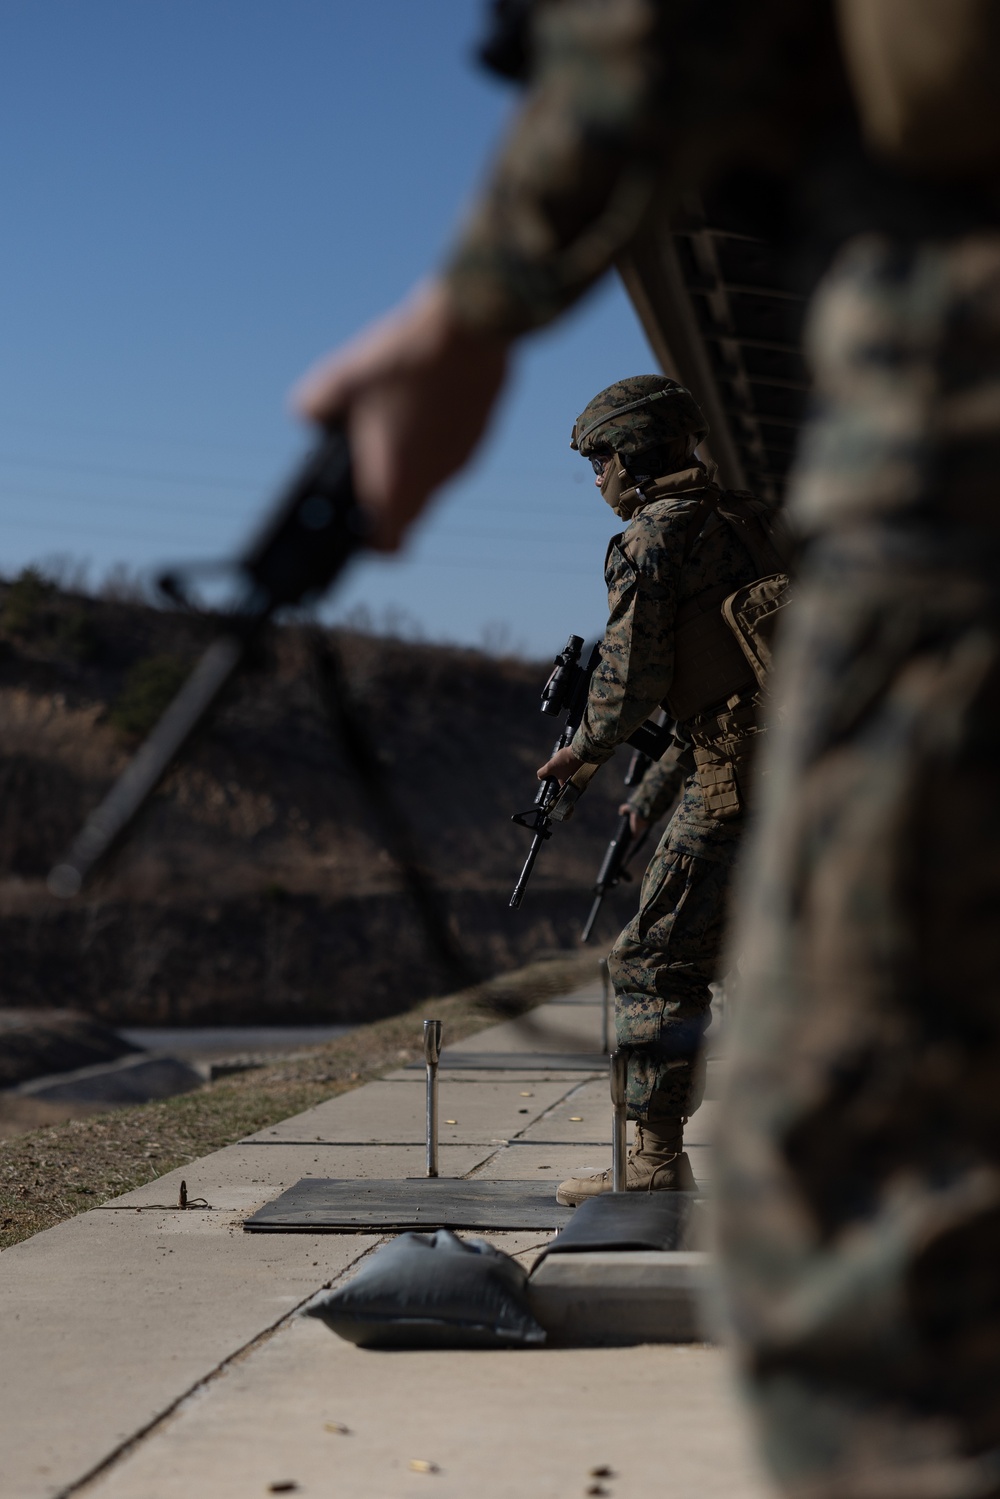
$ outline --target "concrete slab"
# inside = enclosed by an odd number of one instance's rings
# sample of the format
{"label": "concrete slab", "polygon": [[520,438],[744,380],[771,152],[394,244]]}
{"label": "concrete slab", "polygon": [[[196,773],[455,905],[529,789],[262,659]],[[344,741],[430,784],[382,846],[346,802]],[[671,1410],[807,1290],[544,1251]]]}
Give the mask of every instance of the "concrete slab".
{"label": "concrete slab", "polygon": [[529,1124],[522,1134],[523,1139],[557,1144],[570,1143],[598,1142],[610,1149],[611,1133],[611,1107],[608,1081],[605,1077],[584,1081],[549,1108],[543,1117]]}
{"label": "concrete slab", "polygon": [[[325,1140],[330,1142],[417,1143],[425,1139],[425,1085],[422,1077],[415,1073],[413,1083],[376,1081],[356,1091],[328,1101],[300,1115],[247,1137],[252,1142]],[[497,1080],[496,1076],[473,1087],[442,1078],[439,1085],[440,1144],[485,1144],[519,1134],[570,1091],[575,1084]]]}
{"label": "concrete slab", "polygon": [[[587,1487],[589,1466],[612,1465],[614,1499],[644,1496],[663,1486],[663,1452],[670,1452],[670,1499],[763,1499],[745,1443],[734,1419],[719,1353],[705,1349],[580,1350],[523,1354],[368,1354],[342,1343],[318,1323],[286,1316],[379,1241],[375,1235],[244,1234],[243,1215],[308,1174],[368,1179],[420,1174],[423,1168],[423,1079],[402,1069],[390,1081],[369,1084],[34,1238],[0,1256],[0,1310],[5,1340],[0,1372],[1,1499],[51,1499],[81,1493],[128,1499],[246,1496],[288,1479],[306,1492],[392,1499],[430,1481],[442,1499],[477,1488],[482,1499],[562,1499]],[[503,1074],[458,1072],[442,1078],[442,1165],[477,1179],[555,1183],[583,1163],[606,1166],[610,1131],[606,1080],[524,1069]],[[467,1049],[507,1052],[594,1050],[600,1031],[599,987],[585,1001],[544,1005],[531,1019],[505,1022],[467,1041]],[[550,1237],[549,1233],[484,1235],[530,1264]],[[175,1199],[182,1176],[190,1192],[216,1204],[210,1213],[156,1208]],[[701,1114],[689,1126],[692,1157],[708,1155]],[[635,1426],[654,1422],[657,1441],[634,1441]],[[441,1472],[409,1471],[410,1458],[424,1458]],[[323,1427],[337,1420],[354,1428],[350,1439]]]}
{"label": "concrete slab", "polygon": [[524,1180],[533,1182],[540,1179],[542,1173],[553,1182],[553,1193],[558,1182],[570,1175],[583,1171],[603,1171],[610,1163],[610,1145],[545,1145],[540,1147],[516,1144],[501,1148],[481,1167],[472,1174],[502,1181]]}
{"label": "concrete slab", "polygon": [[599,1051],[601,1038],[600,1007],[596,1005],[576,1006],[559,1005],[549,1002],[519,1016],[468,1037],[450,1047],[445,1036],[445,1049],[454,1052],[578,1052],[591,1053]]}
{"label": "concrete slab", "polygon": [[706,1099],[690,1119],[684,1130],[685,1142],[687,1146],[710,1146],[714,1140],[718,1117],[719,1105],[717,1101]]}
{"label": "concrete slab", "polygon": [[640,1341],[682,1343],[708,1340],[702,1308],[711,1288],[711,1261],[705,1252],[616,1251],[552,1254],[534,1271],[529,1286],[532,1312],[553,1341],[569,1344],[633,1345]]}
{"label": "concrete slab", "polygon": [[706,1075],[705,1096],[706,1100],[718,1100],[722,1098],[729,1074],[729,1065],[727,1059],[720,1057],[709,1057],[707,1062]]}
{"label": "concrete slab", "polygon": [[[189,1199],[204,1198],[214,1210],[244,1214],[252,1212],[305,1177],[357,1180],[377,1178],[401,1179],[425,1175],[425,1154],[423,1146],[366,1146],[315,1144],[304,1145],[288,1144],[274,1146],[236,1144],[169,1173],[155,1181],[110,1201],[99,1212],[176,1205],[181,1181],[186,1181]],[[465,1147],[443,1146],[440,1153],[441,1174],[446,1177],[463,1177],[477,1165],[486,1163],[495,1152],[493,1146]]]}
{"label": "concrete slab", "polygon": [[[553,1066],[536,1066],[531,1053],[490,1053],[488,1067],[477,1068],[464,1065],[447,1069],[447,1081],[451,1084],[465,1084],[498,1081],[497,1057],[503,1057],[502,1077],[504,1081],[530,1086],[543,1081],[577,1084],[593,1079],[586,1076],[590,1068]],[[424,1064],[411,1064],[388,1074],[381,1080],[388,1082],[422,1082],[424,1078]],[[523,1055],[526,1059],[524,1065],[518,1065],[516,1058]],[[471,1053],[460,1054],[452,1055],[479,1056]],[[606,1067],[606,1061],[602,1058],[602,1069]]]}
{"label": "concrete slab", "polygon": [[[569,1499],[596,1484],[617,1499],[644,1499],[664,1491],[673,1499],[765,1499],[767,1493],[729,1386],[723,1354],[705,1347],[647,1346],[628,1354],[606,1349],[545,1349],[528,1352],[367,1353],[341,1340],[312,1318],[298,1318],[183,1404],[179,1412],[87,1490],[87,1499],[247,1499],[285,1482],[304,1496],[344,1495],[352,1499],[410,1499],[425,1492],[437,1499]],[[605,1482],[593,1476],[597,1468],[611,1470]]]}
{"label": "concrete slab", "polygon": [[4,1499],[53,1499],[158,1417],[200,1381],[377,1243],[375,1236],[247,1236],[235,1214],[94,1212],[79,1216],[5,1251],[0,1258],[0,1325],[4,1326],[0,1379],[0,1463]]}
{"label": "concrete slab", "polygon": [[[440,1067],[447,1072],[477,1071],[497,1073],[510,1071],[516,1068],[521,1071],[542,1072],[557,1071],[607,1075],[609,1057],[603,1052],[575,1052],[565,1051],[544,1053],[532,1052],[463,1052],[456,1051],[441,1054]],[[409,1070],[415,1070],[423,1064],[410,1063]]]}
{"label": "concrete slab", "polygon": [[[608,1080],[601,1078],[582,1081],[539,1120],[529,1125],[521,1136],[527,1140],[560,1143],[589,1141],[611,1142],[611,1109]],[[716,1102],[705,1102],[693,1115],[685,1129],[685,1142],[689,1145],[707,1145],[713,1137],[718,1107]]]}
{"label": "concrete slab", "polygon": [[[581,1141],[576,1144],[516,1140],[499,1149],[480,1167],[475,1168],[474,1175],[484,1175],[497,1180],[537,1180],[541,1171],[556,1184],[569,1176],[603,1171],[611,1166],[611,1143]],[[712,1158],[709,1146],[688,1146],[688,1155],[696,1181],[701,1189],[707,1189],[712,1179]]]}

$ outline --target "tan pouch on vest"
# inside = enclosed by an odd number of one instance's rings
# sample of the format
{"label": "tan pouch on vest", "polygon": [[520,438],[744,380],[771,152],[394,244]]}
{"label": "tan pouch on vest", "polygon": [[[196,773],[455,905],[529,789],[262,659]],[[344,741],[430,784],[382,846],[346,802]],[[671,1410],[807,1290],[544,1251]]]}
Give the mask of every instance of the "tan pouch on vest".
{"label": "tan pouch on vest", "polygon": [[695,746],[694,750],[697,778],[701,788],[707,814],[719,820],[728,820],[737,816],[743,811],[743,804],[734,761],[721,753],[714,747]]}
{"label": "tan pouch on vest", "polygon": [[761,688],[765,688],[772,666],[774,635],[781,610],[786,607],[790,597],[790,581],[787,573],[776,573],[744,586],[726,598],[722,605],[722,615],[736,639]]}
{"label": "tan pouch on vest", "polygon": [[994,170],[1000,158],[1000,88],[996,71],[1000,52],[1000,7],[995,0],[836,0],[846,67],[865,132],[873,148],[904,166],[921,171],[973,176]]}
{"label": "tan pouch on vest", "polygon": [[751,742],[756,736],[750,736],[737,744],[730,741],[708,746],[695,746],[693,750],[697,776],[708,815],[722,821],[738,817],[746,808],[745,787],[750,766]]}

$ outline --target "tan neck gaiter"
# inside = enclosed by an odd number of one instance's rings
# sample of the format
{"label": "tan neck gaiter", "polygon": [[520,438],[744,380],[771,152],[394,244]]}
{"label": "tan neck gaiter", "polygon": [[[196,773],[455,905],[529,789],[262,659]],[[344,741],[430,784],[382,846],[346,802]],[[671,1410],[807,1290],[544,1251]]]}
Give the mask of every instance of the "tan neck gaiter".
{"label": "tan neck gaiter", "polygon": [[645,483],[641,488],[635,485],[629,472],[615,455],[606,470],[601,486],[602,496],[620,518],[627,522],[645,505],[674,492],[680,493],[689,489],[700,488],[714,477],[714,464],[710,472],[699,459],[692,459],[686,468]]}

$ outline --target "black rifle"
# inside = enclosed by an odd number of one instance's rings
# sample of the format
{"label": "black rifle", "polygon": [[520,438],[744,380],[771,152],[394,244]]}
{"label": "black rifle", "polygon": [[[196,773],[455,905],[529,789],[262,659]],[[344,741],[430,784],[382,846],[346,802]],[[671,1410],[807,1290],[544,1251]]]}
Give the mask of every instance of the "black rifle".
{"label": "black rifle", "polygon": [[[328,430],[283,494],[237,566],[242,596],[223,617],[223,632],[207,649],[182,688],[118,780],[88,819],[64,859],[49,874],[49,889],[65,899],[76,894],[91,869],[122,836],[233,677],[253,653],[268,622],[278,609],[324,593],[364,541],[364,521],[354,499],[348,443],[341,429]],[[161,576],[160,589],[175,601],[186,602],[181,570]]]}
{"label": "black rifle", "polygon": [[[554,668],[545,685],[541,699],[541,712],[549,717],[567,713],[567,721],[553,748],[552,755],[569,745],[584,716],[591,677],[600,657],[600,648],[596,644],[585,667],[580,662],[584,642],[582,637],[571,635],[565,648],[555,659]],[[523,813],[513,814],[511,820],[534,834],[528,855],[509,903],[511,908],[520,908],[525,889],[543,842],[552,836],[552,814],[560,795],[561,788],[558,779],[548,778],[540,782],[532,808]]]}
{"label": "black rifle", "polygon": [[[570,744],[584,716],[591,678],[600,658],[600,645],[595,645],[586,666],[579,665],[584,641],[581,637],[571,635],[564,650],[556,657],[554,667],[542,693],[541,712],[554,717],[566,712],[567,721],[552,751],[553,755]],[[562,787],[555,778],[547,778],[540,783],[532,808],[523,813],[513,814],[511,820],[534,834],[529,852],[509,903],[511,908],[519,908],[542,843],[552,837],[552,822],[567,820],[596,766],[584,766],[577,774],[582,781],[576,785],[577,776]],[[647,721],[636,729],[626,742],[650,758],[659,758],[672,739],[670,728]]]}
{"label": "black rifle", "polygon": [[[647,840],[648,829],[637,836],[632,833],[630,813],[621,813],[614,833],[605,852],[594,887],[594,900],[580,939],[584,945],[588,942],[605,895],[623,881],[630,883],[632,876],[627,864]],[[624,779],[625,788],[631,788],[639,784],[653,762],[649,756],[636,749],[633,755]]]}
{"label": "black rifle", "polygon": [[[221,618],[222,629],[118,780],[88,819],[65,857],[51,870],[48,882],[53,895],[74,897],[93,868],[122,837],[198,728],[205,722],[233,677],[257,654],[262,635],[277,610],[318,599],[338,578],[351,558],[365,543],[366,523],[354,496],[349,445],[342,429],[329,428],[284,491],[235,568],[240,578],[240,598]],[[420,918],[428,944],[454,983],[465,988],[475,975],[452,938],[434,889],[418,862],[405,817],[394,803],[387,777],[362,717],[352,704],[334,647],[314,630],[312,646],[318,694],[365,793],[384,844],[392,854]],[[183,569],[161,576],[160,589],[175,602],[187,603]]]}

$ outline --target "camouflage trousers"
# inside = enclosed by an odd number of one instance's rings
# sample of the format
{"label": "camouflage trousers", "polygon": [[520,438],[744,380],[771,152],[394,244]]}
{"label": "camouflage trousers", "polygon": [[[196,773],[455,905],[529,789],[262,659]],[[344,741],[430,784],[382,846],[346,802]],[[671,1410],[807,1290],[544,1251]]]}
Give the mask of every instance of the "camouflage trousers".
{"label": "camouflage trousers", "polygon": [[1000,1494],[1000,504],[1000,237],[984,237],[909,253],[872,241],[853,246],[829,279],[813,314],[821,411],[805,443],[793,497],[815,533],[785,628],[774,687],[778,713],[765,754],[760,813],[740,875],[733,949],[741,954],[733,1070],[719,1148],[720,1241],[730,1319],[770,1467],[785,1491],[809,1499],[953,1499]]}
{"label": "camouflage trousers", "polygon": [[609,955],[609,972],[616,995],[616,1035],[619,1046],[629,1048],[628,1093],[629,1118],[645,1119],[654,1093],[658,1112],[680,1118],[693,1112],[701,1102],[704,1080],[700,1044],[709,1019],[710,984],[717,975],[725,928],[726,902],[744,819],[720,821],[706,814],[700,783],[691,775],[645,873],[638,914],[623,931]]}

